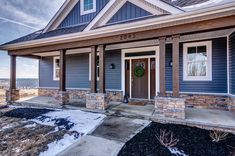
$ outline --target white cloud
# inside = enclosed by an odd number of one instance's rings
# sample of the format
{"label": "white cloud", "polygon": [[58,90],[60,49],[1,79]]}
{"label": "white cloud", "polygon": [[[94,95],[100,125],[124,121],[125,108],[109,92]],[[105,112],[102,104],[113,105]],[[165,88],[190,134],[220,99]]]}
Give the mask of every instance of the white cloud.
{"label": "white cloud", "polygon": [[12,23],[26,27],[32,29],[37,30],[40,28],[33,27],[29,25],[16,21],[12,20],[2,17],[0,17],[0,21],[1,20],[4,22],[8,22]]}

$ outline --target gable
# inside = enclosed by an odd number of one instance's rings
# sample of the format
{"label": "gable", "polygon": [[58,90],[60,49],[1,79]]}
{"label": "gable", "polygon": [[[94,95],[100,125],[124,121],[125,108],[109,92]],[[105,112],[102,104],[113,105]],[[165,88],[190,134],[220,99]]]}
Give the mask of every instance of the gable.
{"label": "gable", "polygon": [[153,14],[143,9],[128,1],[118,10],[118,12],[106,23],[108,24],[124,21],[128,20],[135,19],[148,16],[153,15]]}
{"label": "gable", "polygon": [[83,15],[81,15],[81,11],[80,2],[79,0],[77,3],[66,17],[61,23],[58,27],[59,28],[67,27],[77,25],[86,24],[84,23],[89,23],[100,11],[109,1],[110,0],[97,0],[96,5],[96,12],[91,13]]}

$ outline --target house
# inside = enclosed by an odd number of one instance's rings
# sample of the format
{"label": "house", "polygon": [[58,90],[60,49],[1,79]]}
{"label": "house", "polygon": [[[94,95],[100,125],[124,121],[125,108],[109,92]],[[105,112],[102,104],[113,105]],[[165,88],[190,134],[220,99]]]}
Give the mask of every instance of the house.
{"label": "house", "polygon": [[67,0],[45,28],[0,46],[1,50],[7,51],[11,58],[11,67],[10,88],[7,92],[7,100],[14,103],[19,97],[19,91],[16,87],[16,57],[26,57],[39,59],[39,96],[53,96],[61,104],[67,104],[72,97],[80,98],[86,100],[86,107],[90,109],[106,109],[110,101],[123,101],[125,95],[130,99],[139,99],[155,101],[155,111],[160,115],[178,118],[185,118],[185,106],[188,107],[235,111],[235,10],[235,0],[230,0]]}

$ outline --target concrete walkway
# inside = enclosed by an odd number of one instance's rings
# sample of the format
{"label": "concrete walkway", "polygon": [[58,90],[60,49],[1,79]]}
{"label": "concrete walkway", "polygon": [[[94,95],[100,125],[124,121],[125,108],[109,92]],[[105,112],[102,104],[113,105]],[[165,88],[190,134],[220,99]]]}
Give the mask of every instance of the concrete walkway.
{"label": "concrete walkway", "polygon": [[96,128],[97,129],[90,134],[89,134],[84,137],[76,143],[71,146],[64,151],[59,154],[58,156],[116,156],[127,141],[128,141],[139,132],[148,125],[150,124],[150,121],[137,119],[133,119],[122,117],[118,117],[108,116],[101,125]]}

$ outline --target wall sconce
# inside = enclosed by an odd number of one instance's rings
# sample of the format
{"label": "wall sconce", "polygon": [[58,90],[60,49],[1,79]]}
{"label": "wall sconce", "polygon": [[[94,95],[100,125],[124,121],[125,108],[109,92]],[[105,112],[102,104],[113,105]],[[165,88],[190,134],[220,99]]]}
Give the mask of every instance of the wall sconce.
{"label": "wall sconce", "polygon": [[173,65],[173,63],[171,59],[169,62],[169,67],[172,67]]}
{"label": "wall sconce", "polygon": [[109,68],[111,69],[115,69],[115,65],[114,64],[110,64]]}

